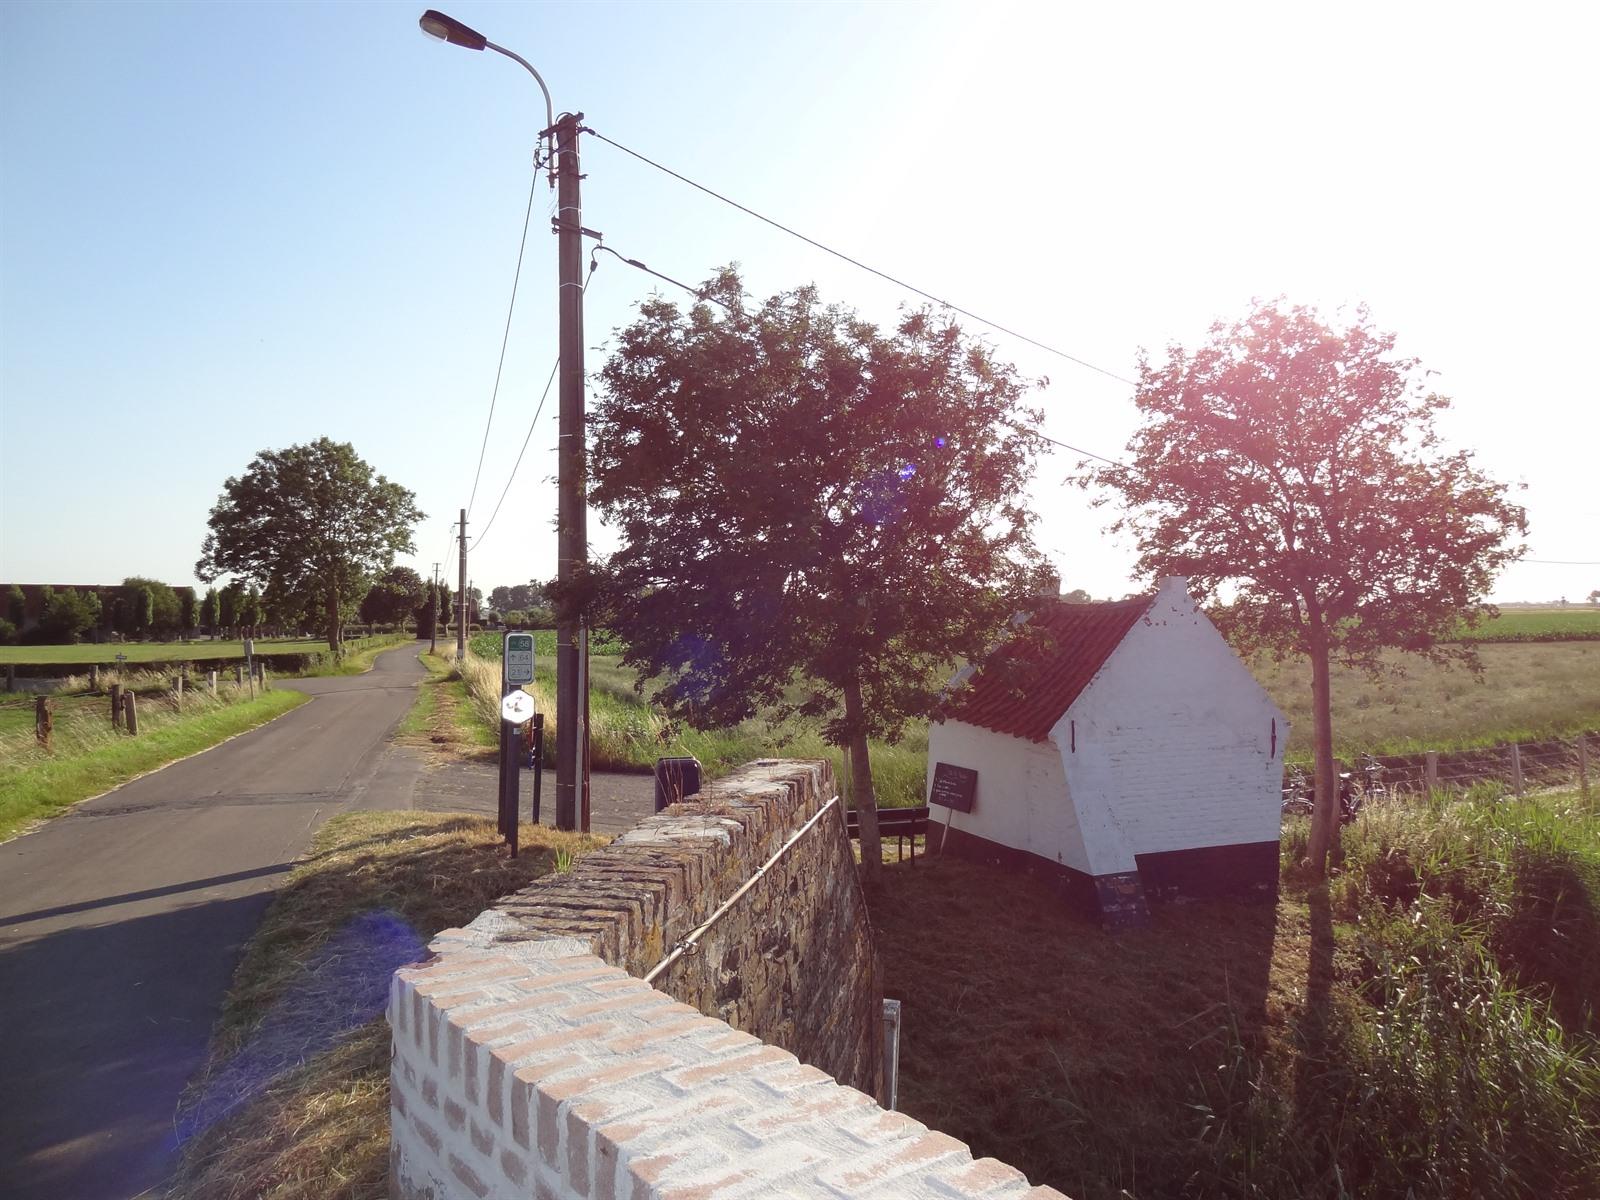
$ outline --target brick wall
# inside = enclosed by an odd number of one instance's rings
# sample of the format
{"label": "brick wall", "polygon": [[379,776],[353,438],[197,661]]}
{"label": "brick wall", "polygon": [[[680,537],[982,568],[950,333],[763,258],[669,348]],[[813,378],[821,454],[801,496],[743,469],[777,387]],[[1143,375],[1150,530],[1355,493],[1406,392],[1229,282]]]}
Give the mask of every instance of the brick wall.
{"label": "brick wall", "polygon": [[707,1198],[782,1194],[802,1196],[1054,1196],[993,1159],[974,1162],[963,1145],[876,1105],[873,1098],[749,1031],[760,1031],[875,1088],[881,1031],[876,964],[836,804],[701,937],[699,951],[678,958],[653,987],[640,978],[704,921],[835,795],[826,763],[765,762],[644,823],[567,874],[541,881],[434,941],[431,961],[396,973],[388,1015],[393,1029],[391,1191],[395,1197]]}

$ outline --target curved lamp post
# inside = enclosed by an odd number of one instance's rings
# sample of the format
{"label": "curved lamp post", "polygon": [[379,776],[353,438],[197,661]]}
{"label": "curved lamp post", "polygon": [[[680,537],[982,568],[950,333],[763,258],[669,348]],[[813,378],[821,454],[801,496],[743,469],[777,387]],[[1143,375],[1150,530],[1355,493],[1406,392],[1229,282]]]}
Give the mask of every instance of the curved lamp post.
{"label": "curved lamp post", "polygon": [[[553,181],[558,185],[558,209],[554,223],[558,238],[559,286],[559,337],[558,582],[569,587],[579,581],[587,566],[584,403],[583,382],[582,238],[578,136],[582,114],[564,114],[557,122],[548,88],[535,68],[517,53],[489,41],[483,34],[431,8],[418,19],[422,33],[450,44],[477,51],[492,50],[522,65],[538,84],[545,101],[548,122],[538,136],[555,140],[550,160]],[[566,593],[558,604],[556,730],[557,769],[556,822],[558,829],[571,830],[578,828],[580,790],[587,792],[587,716],[580,640],[584,635]]]}

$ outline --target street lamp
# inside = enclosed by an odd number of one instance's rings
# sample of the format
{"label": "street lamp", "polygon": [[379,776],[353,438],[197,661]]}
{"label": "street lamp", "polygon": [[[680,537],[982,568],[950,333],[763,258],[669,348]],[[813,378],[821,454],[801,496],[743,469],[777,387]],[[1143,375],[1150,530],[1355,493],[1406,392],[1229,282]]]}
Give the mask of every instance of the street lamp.
{"label": "street lamp", "polygon": [[582,114],[565,114],[557,121],[548,89],[539,73],[525,59],[451,17],[430,8],[419,20],[420,29],[432,38],[473,50],[494,50],[520,64],[537,81],[546,103],[547,123],[539,137],[553,138],[552,175],[558,187],[558,209],[553,224],[558,235],[559,327],[558,582],[564,587],[558,610],[557,647],[557,747],[556,821],[558,829],[577,829],[580,789],[586,790],[586,709],[580,640],[585,634],[574,614],[573,587],[579,583],[587,564],[584,403],[582,241],[578,139]]}

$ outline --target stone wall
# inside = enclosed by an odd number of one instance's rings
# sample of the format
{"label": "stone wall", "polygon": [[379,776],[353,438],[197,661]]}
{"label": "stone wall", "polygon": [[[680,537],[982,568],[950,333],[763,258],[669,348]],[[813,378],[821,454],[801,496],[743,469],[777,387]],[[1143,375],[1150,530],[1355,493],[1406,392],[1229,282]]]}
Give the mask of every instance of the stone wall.
{"label": "stone wall", "polygon": [[[963,1144],[876,1105],[882,1032],[878,977],[866,915],[828,766],[817,762],[763,762],[650,819],[574,868],[508,897],[465,928],[440,934],[428,962],[396,973],[391,992],[391,1194],[397,1198],[548,1197],[566,1200],[759,1196],[1057,1196],[993,1159],[974,1162]],[[680,954],[656,979],[663,991],[640,979],[696,932],[698,949]],[[868,1090],[851,1087],[800,1058],[823,1062]]]}

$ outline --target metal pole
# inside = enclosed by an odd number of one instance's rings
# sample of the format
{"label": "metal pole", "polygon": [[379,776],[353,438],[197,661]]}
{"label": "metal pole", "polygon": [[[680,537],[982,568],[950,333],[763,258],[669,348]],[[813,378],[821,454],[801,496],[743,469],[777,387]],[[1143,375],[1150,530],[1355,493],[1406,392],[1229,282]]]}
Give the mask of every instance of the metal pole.
{"label": "metal pole", "polygon": [[459,546],[459,593],[457,644],[456,658],[459,662],[464,659],[466,650],[467,565],[466,526],[466,511],[463,507],[460,511]]}
{"label": "metal pole", "polygon": [[431,602],[430,629],[430,654],[436,653],[437,645],[436,635],[439,611],[438,600],[438,579],[440,563],[435,562],[433,566],[434,570],[430,598]]}
{"label": "metal pole", "polygon": [[[564,589],[578,582],[586,563],[586,517],[581,214],[578,133],[581,114],[565,114],[556,124],[558,186],[559,344],[558,580]],[[581,750],[578,628],[581,617],[571,593],[564,590],[558,607],[556,658],[557,687],[556,702],[557,741],[556,828],[569,831],[577,829]]]}

